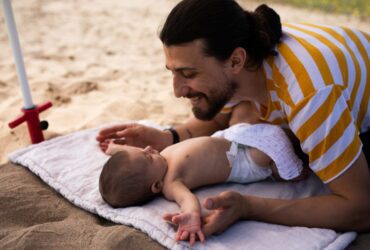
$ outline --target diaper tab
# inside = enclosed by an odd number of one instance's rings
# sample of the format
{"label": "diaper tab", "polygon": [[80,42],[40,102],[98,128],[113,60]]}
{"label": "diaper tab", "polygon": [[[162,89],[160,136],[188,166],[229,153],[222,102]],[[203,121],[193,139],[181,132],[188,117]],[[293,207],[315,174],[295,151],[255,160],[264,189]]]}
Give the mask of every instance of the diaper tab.
{"label": "diaper tab", "polygon": [[226,152],[226,155],[230,165],[230,168],[232,168],[233,164],[234,161],[238,152],[238,143],[237,143],[233,141],[232,140],[231,145],[229,151]]}

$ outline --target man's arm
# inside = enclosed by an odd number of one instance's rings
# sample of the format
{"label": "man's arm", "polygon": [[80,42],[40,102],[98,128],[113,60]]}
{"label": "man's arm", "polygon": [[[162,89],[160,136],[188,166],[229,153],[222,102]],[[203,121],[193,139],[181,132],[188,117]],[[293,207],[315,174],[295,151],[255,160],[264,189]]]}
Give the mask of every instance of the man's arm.
{"label": "man's arm", "polygon": [[[167,130],[161,130],[148,126],[143,125],[136,123],[129,124],[121,124],[102,129],[98,134],[96,138],[102,151],[106,152],[110,140],[115,140],[117,144],[124,144],[143,148],[149,145],[160,151],[172,144],[173,140],[171,132]],[[192,118],[184,124],[176,126],[175,129],[179,135],[180,141],[194,137],[210,135],[216,131],[227,127],[230,115],[226,114],[218,114],[212,121],[202,121],[195,118]]]}
{"label": "man's arm", "polygon": [[349,169],[339,177],[328,184],[331,194],[320,196],[296,200],[286,201],[270,199],[265,200],[254,197],[250,197],[246,199],[246,203],[254,204],[250,207],[249,212],[246,216],[253,219],[268,221],[268,222],[289,225],[298,225],[312,227],[318,227],[331,228],[337,230],[355,230],[359,231],[366,230],[370,230],[370,178],[365,158],[362,154]]}
{"label": "man's arm", "polygon": [[205,207],[215,210],[210,215],[204,218],[205,223],[204,230],[205,234],[208,235],[223,231],[238,219],[247,219],[292,226],[301,226],[329,228],[340,231],[345,230],[366,231],[370,231],[370,176],[366,161],[362,151],[361,154],[351,167],[340,176],[328,184],[331,194],[301,199],[291,200],[269,199],[250,196],[243,196],[235,192],[225,192],[216,197],[205,200]]}
{"label": "man's arm", "polygon": [[221,130],[227,128],[230,118],[230,114],[224,114],[218,113],[212,120],[208,121],[202,121],[194,117],[190,118],[186,123],[176,126],[175,125],[175,129],[178,133],[181,141],[191,138],[195,137],[204,136],[208,136],[219,130]]}

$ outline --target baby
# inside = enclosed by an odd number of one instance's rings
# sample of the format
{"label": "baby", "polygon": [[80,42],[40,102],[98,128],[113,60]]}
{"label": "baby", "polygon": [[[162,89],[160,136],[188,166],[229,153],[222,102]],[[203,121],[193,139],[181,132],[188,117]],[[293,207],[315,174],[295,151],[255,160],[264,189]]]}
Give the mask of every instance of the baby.
{"label": "baby", "polygon": [[[125,145],[119,145],[111,142],[105,152],[111,156],[104,166],[100,176],[99,189],[103,199],[113,207],[117,208],[143,204],[161,193],[169,200],[177,202],[182,211],[176,214],[165,214],[164,219],[178,225],[176,236],[176,241],[187,239],[192,247],[197,237],[204,243],[205,237],[201,228],[201,208],[198,198],[190,191],[199,187],[226,182],[235,182],[244,183],[253,182],[265,179],[274,173],[286,180],[299,180],[302,176],[302,163],[294,153],[293,148],[282,129],[274,125],[260,124],[252,125],[243,123],[235,125],[225,130],[217,132],[211,137],[199,137],[186,140],[168,147],[159,153],[149,146],[144,149]],[[265,149],[260,145],[265,145]]]}

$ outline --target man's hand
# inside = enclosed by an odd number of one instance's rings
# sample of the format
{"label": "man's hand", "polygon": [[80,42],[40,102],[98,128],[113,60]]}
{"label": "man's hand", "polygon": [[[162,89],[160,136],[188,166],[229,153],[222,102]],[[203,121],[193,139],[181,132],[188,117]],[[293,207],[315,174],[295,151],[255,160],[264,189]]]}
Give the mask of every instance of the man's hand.
{"label": "man's hand", "polygon": [[203,206],[207,209],[212,211],[207,215],[203,219],[203,231],[206,236],[222,233],[224,231],[231,225],[241,218],[243,213],[245,213],[246,206],[244,206],[245,201],[244,197],[240,194],[234,191],[226,191],[221,193],[217,197],[208,198],[203,202]]}
{"label": "man's hand", "polygon": [[103,152],[106,152],[110,141],[114,139],[114,143],[119,144],[124,144],[143,148],[149,145],[155,149],[159,151],[163,150],[167,146],[171,145],[172,141],[172,137],[171,133],[167,131],[163,131],[150,127],[134,123],[132,124],[127,124],[117,125],[107,128],[101,130],[95,139],[99,142],[99,145]]}
{"label": "man's hand", "polygon": [[184,213],[166,214],[163,216],[163,220],[164,219],[172,224],[174,224],[178,225],[178,227],[175,239],[177,240],[175,241],[183,240],[181,241],[188,240],[189,240],[190,247],[191,245],[192,247],[195,243],[197,235],[199,239],[202,243],[205,241],[205,237],[201,229],[201,222],[199,213],[192,212],[194,213]]}
{"label": "man's hand", "polygon": [[204,207],[213,210],[212,212],[203,219],[204,224],[203,231],[206,235],[222,232],[239,219],[250,219],[270,223],[291,226],[298,226],[328,228],[340,231],[346,231],[351,230],[368,232],[370,228],[370,196],[368,190],[370,190],[370,174],[365,157],[362,152],[350,168],[329,183],[328,187],[331,192],[326,194],[290,200],[286,199],[267,198],[251,196],[243,196],[235,192],[231,191],[224,192],[215,197],[205,200]]}

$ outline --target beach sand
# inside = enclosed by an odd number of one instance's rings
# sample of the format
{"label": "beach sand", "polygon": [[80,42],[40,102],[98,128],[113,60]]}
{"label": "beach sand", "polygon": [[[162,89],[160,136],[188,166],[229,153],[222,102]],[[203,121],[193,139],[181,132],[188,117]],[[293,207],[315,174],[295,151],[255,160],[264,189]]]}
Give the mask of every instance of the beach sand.
{"label": "beach sand", "polygon": [[[72,0],[68,1],[44,0],[12,0],[34,104],[41,104],[50,100],[54,106],[40,115],[41,120],[47,120],[50,125],[45,134],[46,139],[111,122],[147,119],[163,125],[181,123],[191,117],[191,109],[187,100],[175,98],[172,90],[171,73],[166,70],[161,43],[157,36],[160,25],[177,1],[171,0],[127,0],[123,1],[109,0]],[[0,248],[7,249],[21,248],[40,249],[48,248],[63,249],[100,249],[104,248],[139,249],[164,249],[159,244],[133,228],[114,224],[73,206],[45,184],[35,175],[23,168],[7,162],[7,154],[30,144],[27,128],[25,123],[10,131],[7,124],[20,115],[23,103],[12,55],[6,32],[2,11],[0,11],[0,181],[2,185],[0,189]],[[283,22],[301,21],[353,26],[370,32],[368,23],[352,17],[332,15],[310,10],[303,10],[281,5],[270,5],[280,13]],[[369,235],[364,235],[355,245],[355,249],[366,249],[370,241]],[[258,5],[255,1],[238,1],[246,8],[253,9]]]}
{"label": "beach sand", "polygon": [[[39,119],[48,121],[50,125],[45,134],[47,138],[97,126],[106,123],[131,120],[148,119],[160,124],[174,124],[183,122],[192,115],[188,100],[175,98],[172,91],[171,73],[166,70],[161,41],[158,38],[158,31],[166,16],[177,1],[169,0],[150,1],[146,0],[124,1],[107,0],[103,1],[93,0],[55,1],[31,0],[27,1],[13,0],[13,6],[25,62],[26,69],[34,103],[38,105],[50,100],[54,106],[41,114]],[[30,144],[27,128],[25,123],[10,131],[7,124],[20,115],[23,102],[3,18],[1,11],[0,19],[0,164],[5,163],[10,152]],[[316,11],[299,9],[277,4],[270,4],[280,14],[283,22],[303,21],[342,25],[356,27],[366,31],[370,30],[369,24],[353,17],[328,14]],[[239,1],[241,5],[252,11],[258,4],[252,1]]]}

